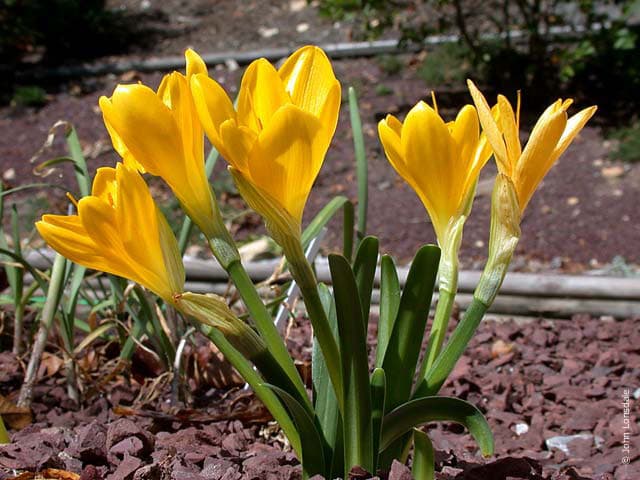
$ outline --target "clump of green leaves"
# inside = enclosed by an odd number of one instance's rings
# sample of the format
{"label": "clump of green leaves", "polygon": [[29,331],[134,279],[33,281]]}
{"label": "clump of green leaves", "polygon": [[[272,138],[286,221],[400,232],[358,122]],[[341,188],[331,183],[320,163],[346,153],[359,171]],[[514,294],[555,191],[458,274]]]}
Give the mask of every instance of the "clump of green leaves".
{"label": "clump of green leaves", "polygon": [[640,122],[637,121],[629,126],[618,128],[610,133],[610,137],[618,141],[617,146],[612,153],[613,158],[622,161],[631,163],[640,161]]}
{"label": "clump of green leaves", "polygon": [[428,52],[423,62],[418,71],[419,76],[431,87],[453,84],[461,84],[468,77],[472,67],[469,57],[469,49],[461,43],[451,43],[439,46]]}
{"label": "clump of green leaves", "polygon": [[396,75],[401,72],[406,65],[398,55],[389,54],[387,55],[381,55],[376,58],[378,64],[382,71],[387,75]]}
{"label": "clump of green leaves", "polygon": [[12,105],[26,107],[43,107],[47,102],[46,92],[43,88],[33,85],[28,86],[20,86],[15,89],[11,102]]}

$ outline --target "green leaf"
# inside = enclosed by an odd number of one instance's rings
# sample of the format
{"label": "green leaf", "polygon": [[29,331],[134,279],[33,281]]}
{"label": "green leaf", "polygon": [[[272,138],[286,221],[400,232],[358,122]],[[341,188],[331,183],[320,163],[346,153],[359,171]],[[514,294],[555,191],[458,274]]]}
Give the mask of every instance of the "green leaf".
{"label": "green leaf", "polygon": [[383,255],[381,261],[380,296],[380,310],[378,324],[376,356],[376,367],[381,367],[387,347],[399,309],[401,294],[401,290],[397,272],[393,259],[387,255]]}
{"label": "green leaf", "polygon": [[437,394],[449,375],[453,370],[457,362],[462,355],[480,323],[488,307],[480,301],[474,297],[471,304],[465,313],[462,319],[452,334],[448,342],[436,360],[431,369],[427,371],[425,378],[420,382],[412,398],[417,398],[431,396]]}
{"label": "green leaf", "polygon": [[371,236],[363,239],[358,248],[353,265],[353,269],[359,294],[361,309],[362,309],[364,330],[366,336],[369,317],[370,305],[377,264],[379,243],[377,238]]}
{"label": "green leaf", "polygon": [[428,422],[439,421],[448,421],[461,424],[467,428],[478,444],[483,455],[488,456],[492,455],[494,450],[494,444],[491,430],[483,414],[473,405],[463,400],[457,398],[436,396],[438,397],[428,397],[412,400],[399,406],[384,417],[382,430],[381,449],[385,449],[392,443],[413,428]]}
{"label": "green leaf", "polygon": [[91,179],[89,175],[86,161],[84,157],[77,133],[74,127],[69,124],[69,127],[66,133],[67,146],[73,163],[80,194],[83,197],[88,196],[91,189]]}
{"label": "green leaf", "polygon": [[[330,379],[328,370],[317,340],[314,336],[312,355],[312,378],[314,398],[314,405],[316,420],[320,427],[321,432],[328,446],[328,453],[332,457],[336,455],[336,444],[341,442],[342,432],[340,426],[340,417],[338,403]],[[330,327],[336,339],[338,339],[338,329],[335,304],[329,288],[325,284],[319,283],[318,288],[321,301],[326,312]],[[330,456],[326,455],[328,461]]]}
{"label": "green leaf", "polygon": [[416,254],[410,268],[400,302],[398,313],[383,361],[383,367],[387,376],[387,391],[386,406],[388,410],[396,407],[409,399],[413,380],[425,330],[439,264],[440,250],[437,246],[427,245],[420,248]]}
{"label": "green leaf", "polygon": [[356,280],[348,261],[341,255],[329,255],[329,264],[334,290],[340,341],[340,352],[342,363],[342,371],[344,398],[344,414],[345,474],[354,466],[360,466],[369,471],[373,471],[373,454],[371,404],[371,394],[369,380],[366,335],[362,325],[362,314]]}
{"label": "green leaf", "polygon": [[356,164],[356,173],[358,185],[358,239],[363,238],[366,234],[368,199],[368,168],[365,151],[364,138],[356,92],[353,87],[349,87],[348,92],[350,119],[354,145]]}
{"label": "green leaf", "polygon": [[415,428],[413,433],[414,443],[414,452],[412,470],[412,475],[414,480],[434,480],[435,476],[435,453],[431,442],[427,434]]}
{"label": "green leaf", "polygon": [[330,221],[340,208],[342,208],[349,200],[343,196],[336,196],[327,203],[308,225],[303,232],[301,237],[303,248],[306,249],[313,238],[315,238],[326,224]]}
{"label": "green leaf", "polygon": [[350,202],[346,202],[343,207],[343,255],[350,261],[352,260],[354,241],[354,205]]}
{"label": "green leaf", "polygon": [[326,475],[326,467],[324,455],[324,445],[321,436],[312,419],[305,408],[292,396],[287,392],[274,385],[264,384],[264,386],[271,389],[279,396],[286,406],[295,424],[301,440],[302,454],[301,461],[304,472],[310,476],[318,474],[322,475]]}
{"label": "green leaf", "polygon": [[385,371],[381,368],[375,368],[371,377],[372,425],[373,439],[374,471],[378,465],[378,457],[382,423],[385,407],[386,383]]}

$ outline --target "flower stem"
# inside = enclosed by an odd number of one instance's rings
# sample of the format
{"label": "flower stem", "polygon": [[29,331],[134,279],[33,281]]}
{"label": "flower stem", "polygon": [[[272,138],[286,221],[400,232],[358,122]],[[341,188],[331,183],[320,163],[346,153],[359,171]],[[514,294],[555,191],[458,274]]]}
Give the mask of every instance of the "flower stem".
{"label": "flower stem", "polygon": [[340,352],[335,338],[331,330],[329,322],[318,292],[316,276],[304,254],[300,241],[293,238],[287,238],[281,244],[290,267],[291,274],[299,287],[318,342],[322,352],[336,396],[340,411],[344,413],[344,400],[341,370]]}
{"label": "flower stem", "polygon": [[245,305],[268,349],[280,365],[302,398],[306,400],[306,406],[312,407],[303,383],[270,314],[260,297],[251,279],[242,264],[236,248],[229,234],[225,229],[227,239],[219,237],[209,240],[210,248],[220,263],[226,270],[237,289]]}
{"label": "flower stem", "polygon": [[424,378],[425,374],[432,366],[442,349],[442,345],[446,334],[455,299],[455,293],[445,290],[439,290],[439,295],[436,310],[427,348],[427,354],[423,361],[418,378]]}

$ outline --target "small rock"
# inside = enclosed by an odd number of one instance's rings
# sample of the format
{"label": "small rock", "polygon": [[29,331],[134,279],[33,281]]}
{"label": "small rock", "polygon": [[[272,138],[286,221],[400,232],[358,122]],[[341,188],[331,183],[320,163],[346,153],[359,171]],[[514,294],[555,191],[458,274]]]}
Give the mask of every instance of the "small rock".
{"label": "small rock", "polygon": [[108,476],[106,480],[126,480],[133,479],[134,472],[142,466],[142,461],[135,457],[130,456],[126,456],[118,466],[115,472]]}
{"label": "small rock", "polygon": [[569,197],[566,202],[568,206],[574,206],[578,204],[579,202],[579,198],[574,196],[570,197]]}
{"label": "small rock", "polygon": [[392,464],[391,469],[389,475],[389,480],[412,480],[412,475],[410,469],[406,466],[396,460],[394,460]]}
{"label": "small rock", "polygon": [[309,24],[305,22],[301,23],[296,26],[296,31],[299,33],[303,33],[309,30]]}
{"label": "small rock", "polygon": [[529,426],[525,423],[518,423],[513,426],[513,431],[519,436],[525,434],[529,431]]}
{"label": "small rock", "polygon": [[577,441],[583,441],[587,440],[590,445],[594,444],[594,437],[590,434],[583,433],[579,434],[567,436],[558,436],[552,437],[545,439],[545,443],[548,449],[552,450],[556,449],[564,453],[569,456],[574,456],[571,449],[570,445]]}
{"label": "small rock", "polygon": [[276,27],[259,27],[258,30],[259,35],[264,38],[269,38],[273,37],[279,33],[279,29]]}
{"label": "small rock", "polygon": [[601,173],[603,177],[608,178],[616,178],[621,176],[624,175],[625,171],[624,167],[619,165],[613,165],[615,166],[611,166],[602,168]]}
{"label": "small rock", "polygon": [[298,12],[304,9],[307,5],[307,1],[305,0],[291,0],[289,4],[289,8],[291,12]]}
{"label": "small rock", "polygon": [[14,168],[8,168],[4,173],[2,177],[5,181],[11,181],[15,179],[16,177],[16,173]]}
{"label": "small rock", "polygon": [[500,339],[493,343],[491,350],[491,354],[492,358],[497,358],[512,352],[513,348],[514,347],[512,343],[507,343]]}

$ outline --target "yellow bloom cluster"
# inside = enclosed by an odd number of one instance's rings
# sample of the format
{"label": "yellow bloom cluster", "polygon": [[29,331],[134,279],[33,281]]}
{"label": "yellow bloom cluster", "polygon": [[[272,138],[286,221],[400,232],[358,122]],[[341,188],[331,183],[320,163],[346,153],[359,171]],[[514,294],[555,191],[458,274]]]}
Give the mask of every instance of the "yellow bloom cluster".
{"label": "yellow bloom cluster", "polygon": [[[98,169],[91,196],[79,201],[77,216],[45,215],[36,227],[53,248],[77,263],[132,279],[169,301],[184,288],[184,272],[173,234],[152,199],[140,172],[160,176],[168,183],[186,211],[207,236],[221,223],[215,198],[205,174],[203,144],[204,132],[230,165],[230,169],[246,201],[264,217],[273,232],[299,236],[304,206],[335,132],[341,100],[341,88],[325,53],[317,47],[307,46],[295,51],[278,70],[263,58],[252,63],[243,76],[236,108],[221,86],[208,76],[205,63],[192,49],[186,52],[186,75],[176,72],[165,76],[157,92],[142,84],[118,85],[111,98],[100,98],[104,121],[115,148],[124,161],[115,168]],[[430,217],[440,245],[447,245],[452,228],[468,216],[480,172],[493,152],[501,174],[511,182],[522,214],[539,182],[597,109],[590,106],[569,119],[566,112],[572,100],[559,100],[547,108],[536,124],[524,150],[519,140],[519,104],[516,113],[503,95],[492,110],[473,82],[468,83],[475,106],[465,105],[454,120],[446,123],[434,107],[420,101],[407,115],[403,123],[390,114],[379,123],[379,134],[387,157],[398,173],[415,189]]]}

